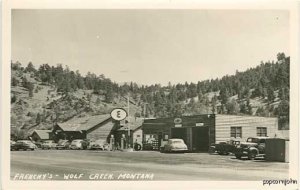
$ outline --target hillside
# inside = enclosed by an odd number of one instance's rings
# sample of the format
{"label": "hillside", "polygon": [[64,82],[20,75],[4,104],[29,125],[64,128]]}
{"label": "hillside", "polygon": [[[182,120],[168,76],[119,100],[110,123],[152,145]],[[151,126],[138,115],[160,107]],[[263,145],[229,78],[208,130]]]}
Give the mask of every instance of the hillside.
{"label": "hillside", "polygon": [[261,62],[261,64],[255,68],[250,68],[246,71],[242,72],[237,71],[235,75],[203,81],[197,83],[171,84],[164,86],[157,84],[149,86],[139,85],[133,82],[125,83],[121,85],[113,82],[108,78],[103,75],[97,76],[93,73],[89,73],[85,76],[81,76],[79,71],[70,71],[68,67],[63,68],[61,64],[56,67],[51,67],[47,64],[40,65],[37,70],[31,62],[25,67],[19,62],[11,63],[11,120],[12,134],[25,137],[35,129],[49,129],[57,122],[63,122],[73,117],[83,115],[92,115],[109,113],[114,107],[127,107],[127,96],[130,101],[130,115],[138,117],[168,117],[212,113],[243,115],[254,115],[279,118],[280,128],[288,129],[289,101],[289,57],[285,57],[284,53],[278,53],[276,61]]}

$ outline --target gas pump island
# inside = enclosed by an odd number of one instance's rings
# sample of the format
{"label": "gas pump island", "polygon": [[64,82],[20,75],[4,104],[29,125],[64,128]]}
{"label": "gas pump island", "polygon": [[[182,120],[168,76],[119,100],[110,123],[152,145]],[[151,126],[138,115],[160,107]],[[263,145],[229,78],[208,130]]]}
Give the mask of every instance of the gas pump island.
{"label": "gas pump island", "polygon": [[[128,116],[128,114],[125,109],[121,108],[116,108],[112,110],[110,116],[111,114],[112,119],[114,119],[116,121],[121,121],[127,118]],[[126,150],[131,150],[130,143],[130,126],[127,122],[128,134],[128,139],[126,139],[125,134],[122,134],[120,147],[122,151],[123,150],[128,149]],[[115,140],[114,135],[111,135],[110,140],[110,144],[111,150],[114,150],[115,144]],[[126,143],[126,147],[125,145]]]}

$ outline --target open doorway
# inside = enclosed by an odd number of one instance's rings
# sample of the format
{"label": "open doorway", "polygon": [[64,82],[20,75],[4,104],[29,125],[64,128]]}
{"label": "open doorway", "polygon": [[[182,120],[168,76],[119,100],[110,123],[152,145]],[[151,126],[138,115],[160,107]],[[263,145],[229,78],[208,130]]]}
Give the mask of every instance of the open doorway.
{"label": "open doorway", "polygon": [[208,127],[195,127],[193,128],[192,129],[192,143],[193,151],[206,152],[208,151],[209,145],[209,132]]}
{"label": "open doorway", "polygon": [[172,128],[171,131],[171,138],[176,138],[183,139],[186,144],[187,142],[187,128]]}

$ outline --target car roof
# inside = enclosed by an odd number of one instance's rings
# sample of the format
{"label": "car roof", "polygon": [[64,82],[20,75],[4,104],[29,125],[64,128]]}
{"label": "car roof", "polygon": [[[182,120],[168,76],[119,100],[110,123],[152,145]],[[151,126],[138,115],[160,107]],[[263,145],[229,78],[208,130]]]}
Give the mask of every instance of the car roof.
{"label": "car roof", "polygon": [[95,140],[98,141],[107,141],[103,139],[97,139],[99,140]]}
{"label": "car roof", "polygon": [[272,138],[270,137],[248,137],[250,138],[263,139]]}
{"label": "car roof", "polygon": [[175,138],[171,138],[173,139],[168,139],[172,141],[178,141],[176,140],[183,141],[183,139]]}
{"label": "car roof", "polygon": [[29,140],[19,140],[16,142],[32,142]]}

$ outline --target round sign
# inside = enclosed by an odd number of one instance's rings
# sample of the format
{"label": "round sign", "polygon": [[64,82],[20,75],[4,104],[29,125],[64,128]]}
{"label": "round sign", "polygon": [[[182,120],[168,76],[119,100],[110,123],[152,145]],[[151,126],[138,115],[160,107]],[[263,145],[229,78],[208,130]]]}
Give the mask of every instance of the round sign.
{"label": "round sign", "polygon": [[175,124],[179,124],[182,123],[182,119],[180,118],[175,118],[174,121]]}
{"label": "round sign", "polygon": [[115,108],[117,109],[113,109],[111,112],[111,117],[115,120],[120,121],[126,118],[127,116],[127,112],[122,108]]}

